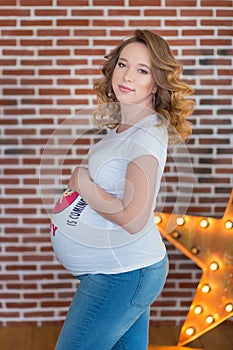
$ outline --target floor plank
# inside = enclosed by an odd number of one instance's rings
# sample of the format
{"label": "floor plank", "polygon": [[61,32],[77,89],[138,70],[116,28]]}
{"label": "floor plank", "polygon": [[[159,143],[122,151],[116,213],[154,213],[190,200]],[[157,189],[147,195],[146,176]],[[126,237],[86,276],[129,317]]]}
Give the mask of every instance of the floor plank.
{"label": "floor plank", "polygon": [[[229,321],[226,321],[210,331],[206,333],[192,342],[189,343],[184,346],[194,349],[197,348],[197,349],[212,350],[233,350],[233,322]],[[180,328],[178,327],[156,327],[151,324],[150,331],[150,343],[159,345],[168,346],[173,346],[177,345],[179,336]],[[184,350],[184,347],[180,348]]]}
{"label": "floor plank", "polygon": [[186,347],[171,346],[167,346],[153,345],[149,345],[149,349],[147,350],[179,350],[177,349],[184,350],[203,350],[201,349],[197,349],[191,348],[193,349]]}
{"label": "floor plank", "polygon": [[[233,350],[233,322],[225,322],[192,342],[183,347],[177,347],[180,328],[178,327],[156,327],[152,325],[150,327],[150,345],[149,350],[173,350],[177,349],[184,350],[188,349],[193,350]],[[54,350],[55,344],[61,328],[57,326],[35,327],[19,326],[17,327],[5,327],[0,328],[0,350]]]}

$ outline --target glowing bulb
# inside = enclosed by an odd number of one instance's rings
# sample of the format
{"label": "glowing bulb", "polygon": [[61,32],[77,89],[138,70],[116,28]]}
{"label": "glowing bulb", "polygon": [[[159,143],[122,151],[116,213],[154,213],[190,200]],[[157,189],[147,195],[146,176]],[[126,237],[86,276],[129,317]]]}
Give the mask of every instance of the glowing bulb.
{"label": "glowing bulb", "polygon": [[210,265],[210,269],[211,271],[215,271],[218,270],[219,266],[218,263],[214,262],[213,261]]}
{"label": "glowing bulb", "polygon": [[209,224],[209,221],[206,219],[202,219],[200,222],[200,226],[203,228],[207,228]]}
{"label": "glowing bulb", "polygon": [[228,312],[232,312],[233,310],[233,304],[231,303],[229,303],[225,305],[225,310]]}
{"label": "glowing bulb", "polygon": [[206,322],[206,323],[210,324],[214,322],[214,317],[212,315],[208,315],[210,316],[207,316],[205,320]]}
{"label": "glowing bulb", "polygon": [[176,220],[177,225],[181,226],[184,225],[185,221],[183,217],[178,217]]}
{"label": "glowing bulb", "polygon": [[161,223],[162,221],[162,220],[161,216],[155,216],[154,219],[154,223],[157,224]]}
{"label": "glowing bulb", "polygon": [[186,335],[190,336],[194,334],[195,332],[195,328],[191,327],[187,328],[185,332],[186,334]]}
{"label": "glowing bulb", "polygon": [[202,313],[203,311],[203,310],[202,306],[199,305],[195,307],[194,312],[194,313],[198,315]]}
{"label": "glowing bulb", "polygon": [[173,238],[178,239],[181,235],[182,234],[178,231],[173,231],[171,234]]}
{"label": "glowing bulb", "polygon": [[225,222],[225,228],[227,229],[231,229],[233,226],[233,222],[229,220]]}
{"label": "glowing bulb", "polygon": [[200,248],[195,246],[194,245],[191,249],[192,254],[196,255],[200,252]]}
{"label": "glowing bulb", "polygon": [[209,285],[208,284],[204,284],[206,285],[203,285],[201,289],[204,294],[205,292],[205,294],[210,292],[211,289]]}

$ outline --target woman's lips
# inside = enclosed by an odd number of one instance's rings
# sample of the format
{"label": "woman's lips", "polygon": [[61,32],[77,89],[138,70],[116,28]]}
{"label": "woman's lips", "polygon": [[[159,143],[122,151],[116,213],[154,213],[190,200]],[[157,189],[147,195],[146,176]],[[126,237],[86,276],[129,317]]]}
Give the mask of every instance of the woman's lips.
{"label": "woman's lips", "polygon": [[118,86],[120,91],[123,92],[130,92],[134,91],[134,90],[128,87],[123,85],[120,85]]}

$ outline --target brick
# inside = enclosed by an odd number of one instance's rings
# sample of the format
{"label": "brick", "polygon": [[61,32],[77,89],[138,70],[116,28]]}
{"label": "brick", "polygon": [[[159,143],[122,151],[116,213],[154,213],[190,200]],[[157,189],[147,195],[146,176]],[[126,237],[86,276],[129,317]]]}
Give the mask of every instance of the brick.
{"label": "brick", "polygon": [[218,10],[216,11],[217,17],[228,17],[232,18],[233,16],[233,10],[226,9],[228,10]]}
{"label": "brick", "polygon": [[22,79],[21,82],[22,85],[52,85],[52,79]]}
{"label": "brick", "polygon": [[37,32],[39,37],[40,36],[49,36],[49,37],[53,36],[57,37],[57,36],[61,37],[59,36],[69,36],[69,30],[65,29],[56,29],[53,28],[49,29],[39,29]]}
{"label": "brick", "polygon": [[18,0],[0,0],[0,6],[15,6],[17,1]]}
{"label": "brick", "polygon": [[156,10],[152,9],[148,10],[145,10],[144,13],[145,16],[156,16],[154,17],[159,16],[176,16],[177,13],[175,9],[163,9],[165,10],[160,9]]}
{"label": "brick", "polygon": [[35,59],[29,59],[31,60],[27,59],[22,59],[21,61],[21,65],[24,66],[24,65],[27,66],[51,66],[52,64],[52,60],[42,59],[44,60],[40,59],[41,60]]}
{"label": "brick", "polygon": [[218,94],[219,96],[224,95],[224,96],[228,95],[232,96],[233,92],[233,90],[219,89],[218,90]]}
{"label": "brick", "polygon": [[3,89],[3,95],[6,96],[10,96],[14,95],[12,96],[19,95],[34,95],[34,90],[32,89],[27,89],[16,88],[12,89]]}
{"label": "brick", "polygon": [[221,75],[227,75],[227,76],[231,75],[231,77],[233,73],[233,69],[218,69],[218,74]]}
{"label": "brick", "polygon": [[13,69],[9,70],[5,69],[3,71],[3,75],[9,75],[7,76],[12,75],[14,76],[18,75],[16,76],[23,75],[28,75],[33,76],[34,74],[34,70],[24,69],[17,70]]}
{"label": "brick", "polygon": [[139,19],[141,20],[132,19],[134,20],[129,20],[129,25],[132,27],[141,27],[141,26],[143,27],[147,25],[149,26],[153,26],[157,27],[157,26],[159,27],[161,23],[161,21],[156,19],[157,20]]}
{"label": "brick", "polygon": [[[129,6],[151,6],[151,1],[149,0],[129,0]],[[160,6],[161,4],[161,0],[153,0],[153,6]]]}
{"label": "brick", "polygon": [[187,17],[185,16],[192,17],[201,17],[201,16],[205,17],[209,16],[207,17],[213,16],[213,10],[205,9],[206,10],[202,9],[189,9],[191,10],[186,9],[184,10],[182,9],[180,10],[181,16]]}
{"label": "brick", "polygon": [[3,46],[16,46],[16,40],[14,39],[0,39],[0,45]]}
{"label": "brick", "polygon": [[[22,321],[21,320],[19,321],[6,321],[6,326],[9,327],[17,327],[22,325]],[[36,327],[37,324],[36,321],[24,321],[23,323],[25,327],[29,326],[30,327]]]}
{"label": "brick", "polygon": [[35,15],[40,17],[41,16],[66,16],[67,14],[67,10],[63,9],[56,9],[58,8],[51,9],[45,8],[47,9],[35,9]]}
{"label": "brick", "polygon": [[221,79],[201,79],[201,84],[206,85],[217,86],[215,85],[226,86],[228,85],[231,86],[231,79],[223,79],[219,78]]}
{"label": "brick", "polygon": [[32,40],[34,39],[22,39],[24,40],[20,40],[20,44],[23,46],[52,46],[52,41],[50,40],[42,40],[38,39]]}
{"label": "brick", "polygon": [[20,4],[23,6],[52,6],[53,2],[52,0],[20,0]]}
{"label": "brick", "polygon": [[87,6],[88,4],[88,0],[57,0],[57,6]]}
{"label": "brick", "polygon": [[9,27],[7,26],[11,27],[15,27],[16,25],[16,20],[12,19],[10,19],[4,20],[0,19],[0,26],[3,27]]}
{"label": "brick", "polygon": [[[93,25],[98,27],[99,26],[103,26],[105,27],[109,25],[109,20],[102,20],[104,19],[98,20],[94,19],[93,21]],[[124,26],[124,21],[122,20],[111,20],[111,26]]]}
{"label": "brick", "polygon": [[21,102],[23,104],[27,104],[31,105],[32,103],[32,105],[36,104],[41,105],[52,105],[53,103],[54,102],[50,99],[22,99]]}
{"label": "brick", "polygon": [[1,9],[0,7],[0,16],[9,16],[13,17],[13,16],[17,17],[24,16],[30,16],[30,10],[22,9],[13,9],[15,8]]}
{"label": "brick", "polygon": [[70,114],[70,110],[68,109],[40,109],[40,115],[68,115]]}
{"label": "brick", "polygon": [[64,19],[60,19],[58,20],[57,21],[57,25],[60,26],[88,26],[89,22],[89,20],[87,19],[70,19],[62,20]]}
{"label": "brick", "polygon": [[201,45],[205,46],[206,45],[216,46],[217,45],[231,45],[231,40],[229,39],[201,39]]}
{"label": "brick", "polygon": [[69,56],[70,54],[70,50],[68,49],[64,50],[66,49],[45,49],[47,50],[42,49],[44,50],[38,50],[39,56]]}
{"label": "brick", "polygon": [[210,29],[212,30],[204,29],[187,29],[189,30],[184,29],[183,31],[182,29],[182,35],[185,36],[207,36],[205,35],[213,36],[214,32],[214,30]]}
{"label": "brick", "polygon": [[68,45],[75,46],[88,46],[88,40],[72,39],[58,39],[57,41],[57,45],[62,45],[67,46],[65,45],[70,46]]}
{"label": "brick", "polygon": [[[128,9],[108,9],[108,15],[111,16],[140,16],[140,10],[135,9],[131,9],[132,8]],[[79,9],[77,12],[77,15],[79,15]],[[83,13],[80,10],[81,14]]]}
{"label": "brick", "polygon": [[0,312],[0,317],[12,318],[16,317],[14,318],[18,318],[20,314],[18,313],[20,312],[12,312],[8,311],[6,312]]}
{"label": "brick", "polygon": [[91,36],[105,36],[106,34],[106,30],[104,29],[80,29],[78,30],[74,30],[74,35],[79,37],[80,36],[90,37]]}
{"label": "brick", "polygon": [[[35,115],[35,109],[8,109],[4,110],[3,114],[6,116],[23,116],[27,115],[32,116],[30,115]],[[15,134],[17,134],[16,132]]]}
{"label": "brick", "polygon": [[206,26],[217,26],[215,27],[222,26],[232,26],[233,21],[232,20],[228,20],[224,19],[225,20],[216,19],[210,20],[212,19],[208,19],[204,20],[201,20],[201,25]]}
{"label": "brick", "polygon": [[9,119],[0,119],[0,125],[16,125],[18,124],[18,120],[13,118]]}
{"label": "brick", "polygon": [[8,55],[19,56],[31,56],[35,53],[34,52],[33,50],[25,50],[17,49],[15,50],[3,50],[3,55],[10,56]]}
{"label": "brick", "polygon": [[230,100],[225,99],[221,100],[222,99],[216,100],[218,99],[202,99],[200,102],[201,105],[231,105],[231,100],[229,99]]}
{"label": "brick", "polygon": [[8,60],[10,59],[6,60],[8,59],[1,59],[0,62],[1,66],[15,66],[16,64],[16,60],[14,59]]}
{"label": "brick", "polygon": [[[17,80],[15,79],[1,79],[0,77],[0,84],[5,85],[16,85],[17,84]],[[1,101],[0,103],[1,105]]]}
{"label": "brick", "polygon": [[[218,6],[217,7],[219,6],[219,2],[216,0],[201,0],[201,6],[205,7],[209,6],[212,7]],[[221,3],[221,7],[232,7],[232,1],[230,0],[222,0]]]}
{"label": "brick", "polygon": [[52,26],[52,21],[50,20],[21,20],[21,26],[37,26],[35,27],[40,26]]}
{"label": "brick", "polygon": [[66,95],[70,95],[70,91],[67,89],[39,89],[39,95],[43,96],[44,95],[49,95],[47,96],[55,95],[53,96],[64,95],[62,96]]}
{"label": "brick", "polygon": [[218,36],[233,36],[233,29],[221,29],[219,30],[218,31]]}
{"label": "brick", "polygon": [[70,105],[68,106],[73,105],[87,105],[88,101],[88,99],[68,99],[62,100],[64,99],[58,99],[57,101],[58,105]]}
{"label": "brick", "polygon": [[65,65],[63,66],[74,65],[76,66],[81,65],[87,65],[87,60],[83,59],[57,59],[56,64],[59,65]]}

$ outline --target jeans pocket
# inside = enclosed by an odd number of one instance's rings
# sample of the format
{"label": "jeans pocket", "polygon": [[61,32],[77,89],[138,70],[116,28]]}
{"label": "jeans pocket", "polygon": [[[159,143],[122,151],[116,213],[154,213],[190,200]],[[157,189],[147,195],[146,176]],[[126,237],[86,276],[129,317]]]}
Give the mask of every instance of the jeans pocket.
{"label": "jeans pocket", "polygon": [[167,256],[164,259],[157,263],[145,268],[140,269],[139,279],[136,291],[131,301],[132,305],[142,308],[146,307],[150,305],[154,302],[161,292],[165,283],[168,271],[168,261]]}

